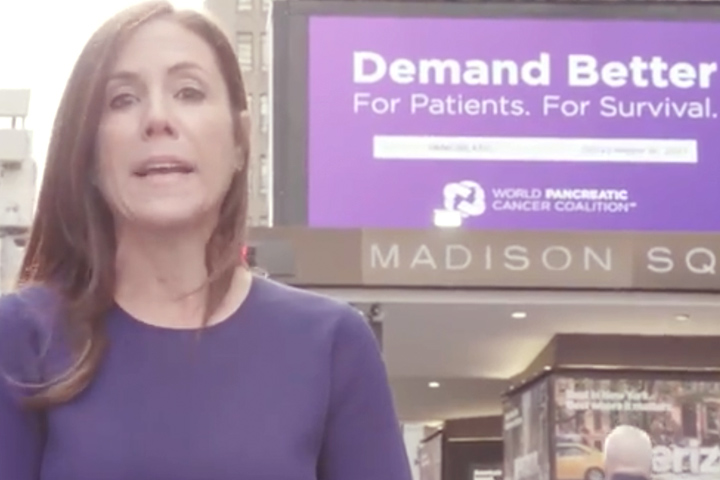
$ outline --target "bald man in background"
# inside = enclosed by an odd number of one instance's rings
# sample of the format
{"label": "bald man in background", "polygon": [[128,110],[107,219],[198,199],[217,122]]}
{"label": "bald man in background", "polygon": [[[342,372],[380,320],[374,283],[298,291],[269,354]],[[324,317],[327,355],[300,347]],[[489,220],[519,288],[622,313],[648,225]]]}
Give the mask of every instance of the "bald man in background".
{"label": "bald man in background", "polygon": [[605,476],[606,480],[652,480],[652,462],[653,452],[651,439],[646,432],[636,427],[627,425],[621,425],[612,430],[605,440],[604,451]]}

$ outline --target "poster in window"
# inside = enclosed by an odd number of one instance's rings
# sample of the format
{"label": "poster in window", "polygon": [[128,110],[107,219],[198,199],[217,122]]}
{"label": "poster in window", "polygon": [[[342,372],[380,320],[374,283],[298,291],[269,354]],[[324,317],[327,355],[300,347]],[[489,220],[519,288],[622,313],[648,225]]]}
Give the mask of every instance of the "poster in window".
{"label": "poster in window", "polygon": [[555,382],[555,398],[556,408],[554,432],[556,480],[604,480],[602,451],[605,438],[614,427],[623,424],[633,425],[646,431],[652,439],[654,446],[652,467],[654,480],[707,480],[720,478],[720,382],[700,381],[605,378],[557,378]]}

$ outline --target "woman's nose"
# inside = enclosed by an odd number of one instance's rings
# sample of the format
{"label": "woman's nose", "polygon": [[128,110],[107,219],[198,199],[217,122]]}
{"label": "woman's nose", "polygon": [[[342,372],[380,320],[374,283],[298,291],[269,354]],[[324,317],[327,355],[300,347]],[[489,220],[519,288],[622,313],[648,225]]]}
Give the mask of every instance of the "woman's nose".
{"label": "woman's nose", "polygon": [[148,111],[143,130],[143,137],[146,139],[164,135],[168,136],[175,137],[177,133],[172,121],[168,108],[162,100],[151,100],[148,109]]}

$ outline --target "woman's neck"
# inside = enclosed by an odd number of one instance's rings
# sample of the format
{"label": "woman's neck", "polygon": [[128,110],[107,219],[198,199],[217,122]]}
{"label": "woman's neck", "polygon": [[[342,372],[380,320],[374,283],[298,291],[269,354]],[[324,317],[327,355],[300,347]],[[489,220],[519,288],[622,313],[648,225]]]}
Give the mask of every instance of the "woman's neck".
{"label": "woman's neck", "polygon": [[116,259],[116,291],[120,294],[128,294],[132,296],[149,296],[158,300],[176,300],[195,293],[205,284],[208,274],[205,259],[205,247],[208,240],[198,235],[161,235],[127,232],[119,236]]}
{"label": "woman's neck", "polygon": [[[202,325],[207,299],[208,272],[205,259],[206,236],[195,233],[174,236],[124,232],[118,239],[115,294],[116,302],[132,316],[152,325],[174,328],[195,328]],[[238,308],[247,294],[251,277],[243,268],[234,275],[226,300],[218,308],[210,323],[221,321]]]}

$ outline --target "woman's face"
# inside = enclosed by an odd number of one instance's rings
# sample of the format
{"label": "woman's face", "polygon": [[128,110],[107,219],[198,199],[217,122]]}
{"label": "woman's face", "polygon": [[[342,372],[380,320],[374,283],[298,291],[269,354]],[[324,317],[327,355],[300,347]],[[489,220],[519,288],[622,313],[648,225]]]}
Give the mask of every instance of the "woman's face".
{"label": "woman's face", "polygon": [[139,224],[146,228],[174,228],[194,225],[216,217],[233,175],[241,165],[241,152],[235,141],[236,115],[231,109],[226,85],[211,47],[199,36],[179,25],[165,20],[156,20],[142,27],[132,36],[121,51],[106,87],[104,106],[97,138],[97,178],[99,187],[114,213],[118,222]]}

